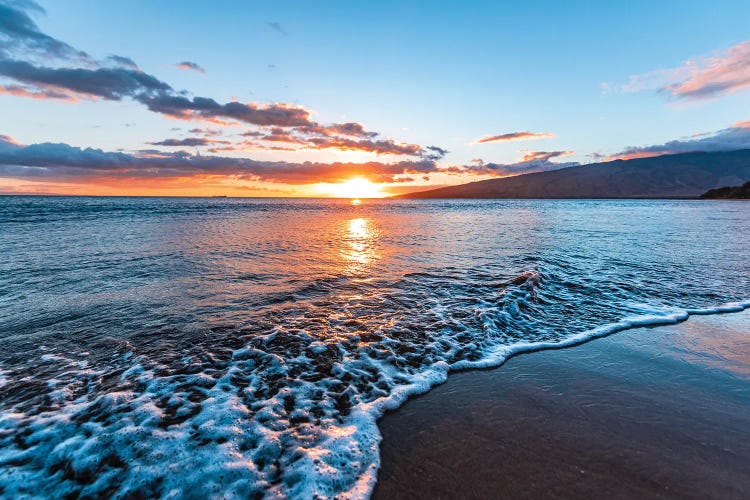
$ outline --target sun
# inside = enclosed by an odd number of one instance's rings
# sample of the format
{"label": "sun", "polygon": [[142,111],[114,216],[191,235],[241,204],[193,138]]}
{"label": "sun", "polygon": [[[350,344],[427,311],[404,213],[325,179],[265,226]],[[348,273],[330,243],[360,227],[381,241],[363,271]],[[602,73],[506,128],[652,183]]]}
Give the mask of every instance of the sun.
{"label": "sun", "polygon": [[333,196],[343,198],[381,198],[386,194],[381,192],[379,186],[364,178],[358,177],[341,183],[333,184],[326,186],[326,190]]}

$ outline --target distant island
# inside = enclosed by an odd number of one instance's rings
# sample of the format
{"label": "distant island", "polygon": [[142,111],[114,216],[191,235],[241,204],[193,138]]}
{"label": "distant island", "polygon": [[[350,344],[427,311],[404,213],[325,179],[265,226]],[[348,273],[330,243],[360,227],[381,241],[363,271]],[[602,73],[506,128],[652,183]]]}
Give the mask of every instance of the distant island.
{"label": "distant island", "polygon": [[709,190],[701,195],[701,199],[750,199],[750,181],[749,181],[740,186],[727,186]]}
{"label": "distant island", "polygon": [[750,178],[750,148],[727,152],[697,152],[627,160],[620,160],[569,167],[561,169],[486,180],[396,196],[400,198],[625,198],[698,198],[709,190],[724,186],[741,184]]}

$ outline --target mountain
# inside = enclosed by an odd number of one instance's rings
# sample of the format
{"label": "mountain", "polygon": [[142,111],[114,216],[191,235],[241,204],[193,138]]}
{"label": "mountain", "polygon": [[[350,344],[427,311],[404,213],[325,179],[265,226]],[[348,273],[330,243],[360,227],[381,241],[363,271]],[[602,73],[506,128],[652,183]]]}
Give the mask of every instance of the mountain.
{"label": "mountain", "polygon": [[729,152],[697,152],[627,160],[619,160],[571,167],[555,170],[487,180],[401,195],[397,198],[697,198],[708,190],[722,186],[741,184],[750,178],[750,149]]}
{"label": "mountain", "polygon": [[728,186],[707,191],[701,195],[701,199],[750,199],[750,180],[741,186]]}

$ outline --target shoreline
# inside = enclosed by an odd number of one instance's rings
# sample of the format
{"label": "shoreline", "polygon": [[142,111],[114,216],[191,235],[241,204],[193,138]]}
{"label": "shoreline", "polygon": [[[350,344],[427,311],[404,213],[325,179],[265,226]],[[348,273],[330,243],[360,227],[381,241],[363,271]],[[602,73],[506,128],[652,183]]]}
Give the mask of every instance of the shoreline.
{"label": "shoreline", "polygon": [[[499,492],[512,495],[529,495],[634,494],[687,495],[721,491],[721,496],[738,496],[738,491],[725,483],[703,478],[702,484],[689,489],[678,486],[692,484],[690,464],[656,460],[663,450],[686,447],[684,437],[660,442],[658,438],[675,425],[699,435],[707,433],[706,442],[723,443],[722,432],[738,428],[738,420],[750,430],[750,416],[743,420],[731,399],[740,393],[745,414],[750,401],[750,344],[745,344],[739,331],[750,333],[750,314],[745,303],[732,314],[705,314],[709,311],[690,311],[693,321],[678,321],[669,326],[639,327],[597,336],[595,343],[580,338],[575,349],[544,347],[522,353],[534,356],[511,355],[499,368],[476,371],[454,370],[447,382],[385,414],[377,423],[383,436],[380,468],[373,498],[428,496],[481,496]],[[546,480],[525,481],[539,464],[590,455],[603,447],[614,454],[617,463],[605,462],[606,467],[587,462],[571,476],[569,471],[549,474]],[[648,474],[633,472],[646,449],[653,467],[664,476],[661,481],[643,483]],[[739,362],[730,361],[736,345],[724,346],[719,354],[711,346],[684,347],[696,339],[740,343]],[[606,418],[595,412],[582,420],[591,425],[581,427],[579,403],[607,408]],[[713,401],[714,409],[693,409],[684,398],[671,398],[675,394],[692,393],[696,401]],[[627,437],[607,434],[609,425],[623,425],[621,417],[630,413],[630,426],[624,425]],[[718,413],[708,420],[723,423],[709,432],[695,426],[707,413]],[[694,358],[719,359],[723,365],[707,368],[696,362],[684,363],[689,352]],[[571,478],[580,479],[589,470],[589,488],[571,487]],[[597,397],[590,401],[592,392],[572,389],[565,381],[577,381],[595,392]],[[728,481],[750,488],[750,472]],[[476,478],[476,470],[496,471],[495,477]],[[750,463],[750,444],[739,450],[746,463]],[[736,379],[725,374],[745,369],[749,372]],[[624,475],[630,478],[630,487],[613,479]],[[712,380],[711,392],[705,388],[702,379]],[[713,462],[727,457],[714,450]],[[702,451],[688,446],[681,455]],[[748,430],[736,442],[748,442]],[[714,473],[733,470],[730,463]],[[682,362],[675,364],[675,353],[681,353]],[[642,415],[658,415],[655,423]],[[450,477],[450,482],[456,489],[440,480]],[[625,400],[619,401],[612,394],[620,394]],[[647,437],[661,445],[649,445]],[[541,450],[547,450],[547,456],[537,456]],[[640,443],[643,448],[632,447],[630,443]],[[695,328],[705,331],[697,337]],[[649,377],[658,381],[653,388]],[[525,429],[521,422],[534,424]],[[544,483],[545,489],[531,488]]]}

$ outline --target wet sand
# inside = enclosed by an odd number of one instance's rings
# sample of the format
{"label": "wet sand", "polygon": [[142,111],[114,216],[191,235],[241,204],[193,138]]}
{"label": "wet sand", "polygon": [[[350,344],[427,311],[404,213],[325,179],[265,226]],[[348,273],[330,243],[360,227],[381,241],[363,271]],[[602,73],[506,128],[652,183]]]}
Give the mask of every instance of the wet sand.
{"label": "wet sand", "polygon": [[500,497],[589,498],[746,498],[750,491],[750,309],[741,313],[690,318],[687,322],[667,327],[634,329],[568,349],[542,351],[516,356],[497,369],[453,373],[446,383],[382,418],[381,468],[373,498],[496,498]]}

